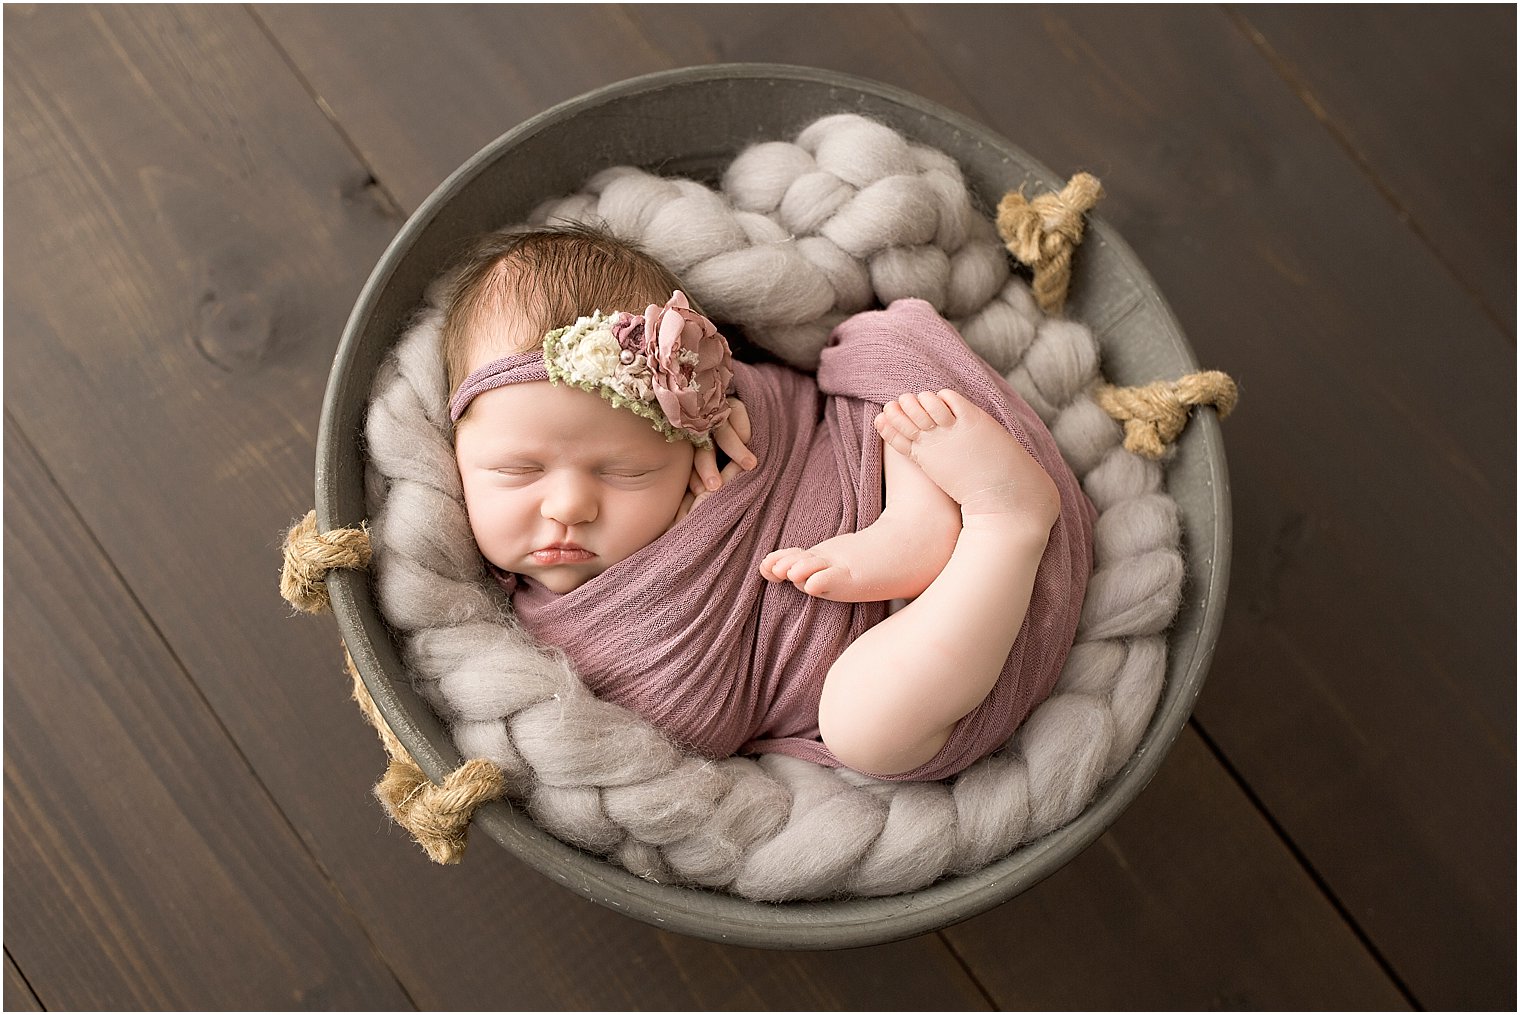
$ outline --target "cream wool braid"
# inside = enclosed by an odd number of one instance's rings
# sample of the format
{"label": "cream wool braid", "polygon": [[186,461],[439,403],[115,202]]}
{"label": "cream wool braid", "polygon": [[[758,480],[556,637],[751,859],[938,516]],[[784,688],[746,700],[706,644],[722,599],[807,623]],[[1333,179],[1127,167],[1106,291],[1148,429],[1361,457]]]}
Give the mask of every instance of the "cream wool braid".
{"label": "cream wool braid", "polygon": [[405,661],[418,689],[449,723],[463,755],[491,760],[505,775],[505,790],[553,833],[657,880],[714,886],[762,900],[888,894],[920,887],[947,873],[975,869],[1070,820],[1133,752],[1160,692],[1165,656],[1164,633],[1179,602],[1183,572],[1175,504],[1161,492],[1161,468],[1118,447],[1118,428],[1085,392],[1097,376],[1097,348],[1084,326],[1041,316],[1026,286],[1010,274],[991,223],[976,213],[953,162],[860,117],[841,116],[814,123],[792,144],[761,144],[734,161],[721,195],[689,181],[664,180],[629,169],[608,170],[586,192],[541,210],[537,218],[597,218],[642,244],[687,278],[691,291],[718,315],[743,320],[745,307],[790,308],[761,322],[753,336],[795,364],[809,365],[838,318],[874,303],[917,294],[950,315],[972,346],[1008,378],[1044,418],[1101,513],[1095,532],[1095,570],[1079,635],[1059,686],[1003,750],[946,784],[888,784],[782,757],[711,762],[686,756],[636,716],[592,698],[556,652],[535,645],[515,626],[501,594],[488,585],[469,533],[450,447],[436,308],[423,312],[377,377],[368,428],[375,579],[382,612],[399,633]]}

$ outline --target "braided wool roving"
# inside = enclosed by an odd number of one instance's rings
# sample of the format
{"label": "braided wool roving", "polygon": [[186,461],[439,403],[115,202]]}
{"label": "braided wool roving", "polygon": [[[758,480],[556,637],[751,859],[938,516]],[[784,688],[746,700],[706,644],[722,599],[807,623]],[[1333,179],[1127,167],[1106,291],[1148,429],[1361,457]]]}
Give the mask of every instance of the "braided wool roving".
{"label": "braided wool roving", "polygon": [[748,898],[774,901],[899,893],[981,867],[1072,820],[1133,753],[1155,707],[1164,680],[1167,629],[1180,603],[1183,574],[1177,506],[1163,491],[1161,466],[1122,449],[1119,428],[1087,393],[1099,376],[1096,342],[1083,324],[1042,316],[1023,281],[1012,274],[992,223],[974,207],[955,162],[863,117],[842,113],[810,124],[795,141],[757,144],[734,159],[719,191],[621,166],[597,174],[584,192],[539,206],[533,221],[599,221],[665,261],[712,316],[744,323],[746,335],[799,368],[813,367],[833,325],[851,313],[909,295],[930,301],[1041,415],[1100,513],[1094,536],[1095,565],[1078,634],[1057,688],[1000,751],[945,783],[888,783],[778,755],[715,761],[686,755],[640,717],[592,697],[557,650],[535,644],[514,621],[505,597],[487,577],[471,537],[452,451],[436,301],[430,298],[377,376],[367,426],[374,577],[381,611],[398,633],[413,685],[448,724],[464,757],[490,759],[505,773],[507,790],[546,831],[654,881],[724,889]]}

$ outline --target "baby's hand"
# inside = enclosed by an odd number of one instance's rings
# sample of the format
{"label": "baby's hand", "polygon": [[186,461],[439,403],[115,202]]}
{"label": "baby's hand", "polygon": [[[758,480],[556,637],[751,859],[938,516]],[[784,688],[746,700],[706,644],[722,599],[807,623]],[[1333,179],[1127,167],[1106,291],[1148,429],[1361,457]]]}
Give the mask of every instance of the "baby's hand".
{"label": "baby's hand", "polygon": [[[741,471],[749,471],[756,467],[758,460],[746,445],[753,434],[746,408],[739,399],[731,397],[727,399],[731,411],[726,421],[712,431],[713,445],[696,450],[688,495],[680,512],[682,516],[712,493],[718,490]],[[731,461],[720,472],[718,468],[715,446],[722,449]]]}

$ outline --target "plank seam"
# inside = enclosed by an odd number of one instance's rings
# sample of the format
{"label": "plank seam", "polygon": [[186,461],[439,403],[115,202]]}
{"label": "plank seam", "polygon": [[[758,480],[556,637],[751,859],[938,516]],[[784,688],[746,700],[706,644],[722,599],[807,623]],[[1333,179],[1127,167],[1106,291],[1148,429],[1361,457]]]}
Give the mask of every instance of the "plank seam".
{"label": "plank seam", "polygon": [[[347,914],[382,968],[389,972],[398,989],[415,1010],[420,1010],[415,999],[369,931],[368,927],[264,781],[168,639],[55,475],[45,458],[11,411],[6,408],[4,415],[6,425],[12,429],[15,436],[37,462],[43,474],[106,567],[125,592],[127,601],[138,614],[172,661],[175,668],[189,686],[191,693],[206,711],[273,810],[289,831],[300,850],[306,853],[320,877],[328,886],[343,913]],[[13,962],[19,973],[21,967]]]}
{"label": "plank seam", "polygon": [[278,56],[285,64],[295,80],[308,96],[368,176],[362,188],[371,190],[384,206],[384,212],[403,223],[409,216],[387,186],[380,181],[374,166],[339,120],[336,113],[322,97],[252,4],[244,4],[244,9]]}
{"label": "plank seam", "polygon": [[37,992],[26,975],[20,964],[6,945],[4,949],[5,958],[20,980],[39,1009],[44,1011],[49,1010],[39,997]]}
{"label": "plank seam", "polygon": [[1302,869],[1317,889],[1413,1010],[1422,1011],[1427,1010],[1347,907],[1337,896],[1327,881],[1281,823],[1276,819],[1266,805],[1207,732],[1195,715],[1188,723],[1199,736],[1206,748]]}
{"label": "plank seam", "polygon": [[1515,334],[1477,288],[1467,281],[1452,262],[1447,259],[1431,236],[1420,226],[1411,210],[1400,198],[1392,186],[1383,179],[1371,162],[1353,143],[1350,131],[1336,122],[1324,105],[1317,100],[1308,82],[1285,57],[1281,55],[1235,5],[1224,5],[1223,10],[1237,28],[1288,86],[1395,212],[1399,219],[1497,328],[1514,345]]}
{"label": "plank seam", "polygon": [[981,982],[974,970],[956,948],[954,944],[946,935],[944,931],[935,931],[935,936],[940,940],[949,952],[951,957],[961,969],[972,984],[981,995],[986,1005],[986,1010],[993,1011],[1001,1010],[988,989]]}

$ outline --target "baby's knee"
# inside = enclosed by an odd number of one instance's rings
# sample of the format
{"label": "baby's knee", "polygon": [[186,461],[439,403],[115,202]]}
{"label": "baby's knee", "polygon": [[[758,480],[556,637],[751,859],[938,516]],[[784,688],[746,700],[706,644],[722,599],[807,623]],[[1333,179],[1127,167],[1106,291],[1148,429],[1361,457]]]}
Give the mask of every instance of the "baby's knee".
{"label": "baby's knee", "polygon": [[902,728],[902,724],[881,721],[857,712],[840,714],[840,710],[828,710],[820,708],[819,724],[822,740],[834,757],[847,767],[869,775],[886,776],[897,775],[917,768],[934,758],[948,741],[952,728],[933,731],[926,735]]}

